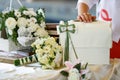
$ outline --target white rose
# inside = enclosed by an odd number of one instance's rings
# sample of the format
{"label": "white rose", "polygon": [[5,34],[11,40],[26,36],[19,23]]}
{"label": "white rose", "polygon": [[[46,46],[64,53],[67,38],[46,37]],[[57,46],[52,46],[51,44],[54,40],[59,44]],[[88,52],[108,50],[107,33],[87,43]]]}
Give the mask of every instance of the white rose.
{"label": "white rose", "polygon": [[44,18],[45,16],[44,11],[41,9],[39,9],[38,12],[39,15],[41,13]]}
{"label": "white rose", "polygon": [[39,39],[39,38],[33,43],[35,45],[40,44],[38,45],[42,45],[46,39]]}
{"label": "white rose", "polygon": [[29,11],[23,11],[24,16],[25,15],[29,15]]}
{"label": "white rose", "polygon": [[11,17],[10,17],[5,21],[5,25],[6,25],[8,29],[14,29],[15,28],[17,23],[15,19]]}
{"label": "white rose", "polygon": [[41,28],[37,29],[37,31],[33,34],[37,37],[47,37],[48,36],[48,32],[43,29],[44,28]]}
{"label": "white rose", "polygon": [[27,31],[30,32],[35,32],[37,29],[38,28],[36,24],[33,25],[27,28]]}
{"label": "white rose", "polygon": [[46,55],[45,53],[42,57],[38,58],[38,60],[39,62],[44,64],[48,64],[49,60],[47,53]]}
{"label": "white rose", "polygon": [[45,52],[46,53],[50,53],[51,49],[50,46],[44,46],[43,49]]}
{"label": "white rose", "polygon": [[21,13],[17,10],[16,9],[14,15],[18,17],[18,18],[21,17]]}
{"label": "white rose", "polygon": [[30,18],[30,22],[35,23],[37,22],[36,18],[32,17]]}
{"label": "white rose", "polygon": [[[30,27],[31,24],[30,19],[27,19],[27,27]],[[33,22],[32,24],[34,24]]]}
{"label": "white rose", "polygon": [[51,45],[55,46],[56,44],[55,38],[51,37],[47,38],[48,39],[44,42],[46,43],[44,44]]}
{"label": "white rose", "polygon": [[38,48],[35,52],[37,54],[39,54],[39,56],[42,56],[44,52],[43,50]]}
{"label": "white rose", "polygon": [[19,17],[17,23],[18,27],[26,27],[27,23],[27,20],[25,18],[21,17],[20,19]]}
{"label": "white rose", "polygon": [[34,23],[36,22],[31,22],[31,20],[29,19],[27,19],[27,24],[28,22],[27,26],[29,27],[34,26],[38,28],[41,27],[37,24]]}
{"label": "white rose", "polygon": [[45,22],[43,20],[40,25],[42,28],[45,28],[46,26]]}
{"label": "white rose", "polygon": [[36,16],[37,14],[33,11],[29,11],[30,16]]}

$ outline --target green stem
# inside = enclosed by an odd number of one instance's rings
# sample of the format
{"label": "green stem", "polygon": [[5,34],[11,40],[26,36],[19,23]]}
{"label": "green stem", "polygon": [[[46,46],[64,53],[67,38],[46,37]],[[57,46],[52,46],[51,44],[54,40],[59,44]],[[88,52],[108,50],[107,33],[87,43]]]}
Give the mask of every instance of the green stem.
{"label": "green stem", "polygon": [[75,54],[76,59],[78,59],[77,53],[76,53],[74,45],[71,38],[70,34],[68,32],[68,35],[70,39],[73,50]]}
{"label": "green stem", "polygon": [[65,47],[64,57],[64,61],[68,61],[69,59],[69,34],[68,36],[69,32],[67,30],[66,34]]}

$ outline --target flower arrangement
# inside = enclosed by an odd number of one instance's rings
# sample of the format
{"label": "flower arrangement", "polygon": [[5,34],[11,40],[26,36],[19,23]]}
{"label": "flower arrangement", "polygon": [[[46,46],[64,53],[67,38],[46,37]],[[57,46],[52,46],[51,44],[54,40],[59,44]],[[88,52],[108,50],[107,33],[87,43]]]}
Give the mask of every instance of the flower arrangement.
{"label": "flower arrangement", "polygon": [[31,45],[33,53],[37,53],[36,54],[26,57],[18,59],[15,60],[14,63],[17,67],[18,66],[31,63],[35,62],[39,62],[41,66],[42,69],[53,69],[58,68],[60,67],[62,63],[63,51],[61,46],[59,45],[58,44],[53,37],[49,37],[45,38],[39,38],[33,42],[33,44]]}
{"label": "flower arrangement", "polygon": [[80,62],[80,60],[76,60],[75,63],[69,62],[71,61],[66,61],[65,64],[67,68],[65,70],[61,71],[61,74],[69,78],[67,79],[69,80],[88,80],[86,76],[89,70],[87,68],[88,63],[84,64],[83,62]]}
{"label": "flower arrangement", "polygon": [[8,38],[13,39],[11,40],[15,42],[16,45],[21,39],[21,37],[27,38],[27,40],[32,38],[35,37],[33,38],[40,37],[44,37],[48,36],[48,34],[45,30],[44,27],[46,27],[45,24],[45,17],[44,10],[42,9],[40,9],[35,12],[34,9],[30,8],[22,7],[21,8],[17,10],[13,10],[1,13],[0,14],[2,16],[0,16],[2,20],[2,26],[0,28],[2,29],[0,30],[5,29],[6,29],[7,34]]}
{"label": "flower arrangement", "polygon": [[38,60],[41,65],[43,69],[53,69],[59,67],[60,67],[62,60],[62,47],[59,45],[57,43],[53,37],[47,37],[49,38],[44,38],[38,39],[31,45],[33,49],[33,51],[37,54]]}

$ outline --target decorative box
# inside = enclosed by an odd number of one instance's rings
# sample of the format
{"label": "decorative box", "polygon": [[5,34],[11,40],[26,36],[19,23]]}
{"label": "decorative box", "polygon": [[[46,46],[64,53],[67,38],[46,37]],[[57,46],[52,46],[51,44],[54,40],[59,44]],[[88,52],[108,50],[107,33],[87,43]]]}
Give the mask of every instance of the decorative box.
{"label": "decorative box", "polygon": [[[79,59],[85,61],[83,62],[88,62],[90,64],[109,64],[110,58],[110,49],[112,46],[112,33],[110,25],[110,22],[95,21],[95,22],[90,23],[78,22],[72,21],[68,21],[68,26],[72,24],[76,25],[75,26],[75,33],[70,33],[71,39],[74,45],[75,49],[76,52]],[[69,41],[70,46],[69,47],[69,60],[74,61],[76,59],[75,56],[74,51],[71,45],[71,42]],[[65,45],[66,32],[65,32],[58,34],[61,36],[59,37],[60,43],[63,47],[64,49]]]}

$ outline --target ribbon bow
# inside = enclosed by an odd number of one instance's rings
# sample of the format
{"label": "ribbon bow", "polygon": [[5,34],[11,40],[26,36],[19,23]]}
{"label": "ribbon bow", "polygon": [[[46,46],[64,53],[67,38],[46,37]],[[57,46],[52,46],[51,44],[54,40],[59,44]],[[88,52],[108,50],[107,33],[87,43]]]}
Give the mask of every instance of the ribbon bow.
{"label": "ribbon bow", "polygon": [[64,62],[69,60],[69,39],[71,41],[72,47],[74,51],[76,57],[78,60],[78,57],[75,50],[73,43],[71,38],[70,33],[75,33],[75,25],[73,24],[68,24],[68,22],[63,22],[63,23],[59,25],[59,29],[60,33],[62,33],[66,32],[65,46],[64,55],[64,59],[63,57],[64,61]]}

